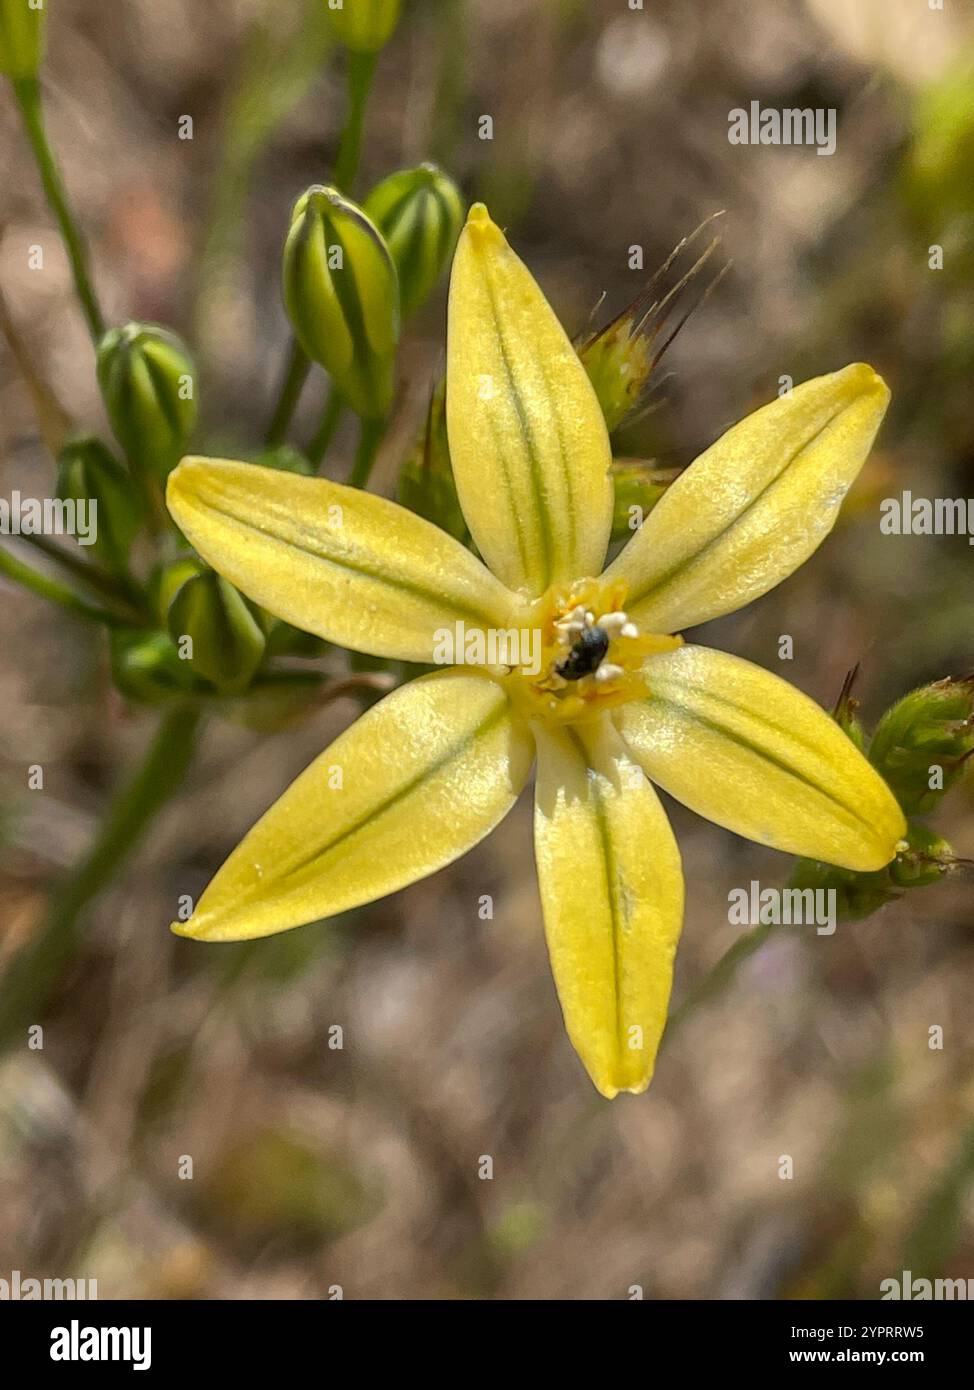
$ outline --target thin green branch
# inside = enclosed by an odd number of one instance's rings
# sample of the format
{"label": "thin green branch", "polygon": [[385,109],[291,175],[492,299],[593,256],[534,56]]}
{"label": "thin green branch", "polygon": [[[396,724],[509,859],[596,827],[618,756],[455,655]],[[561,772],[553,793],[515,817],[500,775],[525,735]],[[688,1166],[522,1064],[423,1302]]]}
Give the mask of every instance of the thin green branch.
{"label": "thin green branch", "polygon": [[311,362],[295,339],[291,338],[287,362],[274,412],[266,433],[265,442],[268,447],[274,447],[284,442],[290,424],[311,366]]}
{"label": "thin green branch", "polygon": [[0,577],[4,577],[42,598],[55,604],[75,616],[102,623],[110,627],[129,627],[141,625],[143,619],[132,612],[105,609],[89,602],[59,580],[41,573],[17,558],[7,548],[0,548]]}
{"label": "thin green branch", "polygon": [[57,221],[68,254],[77,295],[87,322],[92,339],[97,345],[104,333],[104,321],[89,273],[87,248],[82,234],[72,214],[63,181],[46,133],[40,87],[37,78],[22,78],[13,80],[13,88],[49,206]]}
{"label": "thin green branch", "polygon": [[358,448],[349,480],[351,486],[364,488],[367,484],[374,465],[378,450],[385,433],[386,423],[385,419],[372,419],[362,418],[360,422],[360,432]]}
{"label": "thin green branch", "polygon": [[201,716],[197,707],[180,703],[163,716],[142,763],[114,799],[87,854],[54,891],[41,927],[9,965],[0,989],[0,1048],[17,1041],[21,1032],[41,1015],[82,943],[82,915],[85,908],[112,879],[142,839],[153,819],[180,786],[193,756]]}
{"label": "thin green branch", "polygon": [[344,409],[344,401],[332,383],[329,387],[328,395],[318,430],[310,442],[305,455],[315,468],[319,468],[331,442]]}
{"label": "thin green branch", "polygon": [[738,939],[719,959],[707,974],[688,994],[677,1008],[670,1013],[662,1045],[668,1043],[680,1025],[703,1004],[707,1003],[727,988],[741,967],[764,943],[773,931],[784,930],[780,926],[762,923]]}
{"label": "thin green branch", "polygon": [[378,58],[378,54],[363,54],[349,53],[347,59],[346,77],[348,97],[347,113],[333,175],[335,185],[343,192],[351,193],[358,171],[362,149],[365,117]]}
{"label": "thin green branch", "polygon": [[113,603],[123,606],[131,612],[134,625],[145,621],[145,615],[141,608],[141,594],[133,580],[114,576],[72,550],[60,545],[48,536],[37,534],[22,537],[32,546]]}

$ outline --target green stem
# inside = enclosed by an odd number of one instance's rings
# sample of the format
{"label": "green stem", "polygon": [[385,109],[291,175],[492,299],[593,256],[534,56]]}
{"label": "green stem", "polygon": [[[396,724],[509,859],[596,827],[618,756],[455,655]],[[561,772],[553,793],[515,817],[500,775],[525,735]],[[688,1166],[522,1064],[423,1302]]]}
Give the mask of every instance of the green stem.
{"label": "green stem", "polygon": [[14,93],[22,114],[27,134],[49,206],[57,221],[70,261],[76,292],[86,319],[92,339],[97,345],[104,333],[104,319],[89,275],[87,250],[83,236],[71,213],[64,184],[46,134],[40,87],[36,78],[13,79]]}
{"label": "green stem", "polygon": [[720,958],[699,984],[688,994],[679,1007],[670,1014],[663,1040],[664,1045],[669,1042],[681,1023],[700,1006],[713,998],[728,986],[743,963],[757,951],[774,931],[780,931],[781,927],[771,924],[760,924],[738,939]]}
{"label": "green stem", "polygon": [[469,29],[464,0],[441,0],[441,7],[436,26],[440,45],[434,81],[435,93],[431,125],[432,157],[444,167],[450,168],[462,128],[462,110],[469,84]]}
{"label": "green stem", "polygon": [[154,817],[177,790],[192,760],[200,717],[197,707],[181,704],[164,714],[142,763],[114,799],[88,853],[54,891],[41,927],[9,965],[0,992],[0,1048],[18,1040],[19,1031],[38,1019],[83,942],[81,922],[84,909],[111,880],[142,839]]}
{"label": "green stem", "polygon": [[332,439],[344,408],[344,402],[335,387],[331,384],[324,410],[318,430],[310,442],[305,455],[315,468],[319,468]]}
{"label": "green stem", "polygon": [[144,615],[139,610],[141,595],[137,586],[129,575],[112,575],[93,562],[86,561],[73,551],[58,544],[48,536],[37,534],[22,537],[44,555],[54,561],[110,601],[131,609],[134,626],[144,621]]}
{"label": "green stem", "polygon": [[335,185],[343,192],[351,192],[358,170],[361,154],[366,110],[378,59],[378,54],[362,54],[348,53],[346,75],[348,99],[347,113],[333,175]]}
{"label": "green stem", "polygon": [[60,581],[36,571],[5,549],[0,549],[0,575],[18,584],[38,596],[57,605],[76,616],[106,624],[111,627],[130,627],[143,621],[126,612],[113,612],[90,603]]}
{"label": "green stem", "polygon": [[362,418],[360,422],[360,432],[358,448],[349,480],[351,486],[362,488],[366,486],[376,459],[377,452],[385,432],[386,423],[384,419],[372,419]]}
{"label": "green stem", "polygon": [[287,363],[277,403],[265,437],[267,447],[275,447],[283,442],[295,410],[310,369],[311,362],[296,340],[292,338],[290,345]]}

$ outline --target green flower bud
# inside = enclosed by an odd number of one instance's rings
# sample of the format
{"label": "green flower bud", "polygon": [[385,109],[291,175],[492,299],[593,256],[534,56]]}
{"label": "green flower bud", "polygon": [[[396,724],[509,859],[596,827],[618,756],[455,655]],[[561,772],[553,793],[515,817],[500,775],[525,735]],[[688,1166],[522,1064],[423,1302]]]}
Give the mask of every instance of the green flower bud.
{"label": "green flower bud", "polygon": [[910,693],[891,707],[880,720],[869,746],[869,759],[884,778],[908,815],[928,813],[951,786],[961,777],[966,760],[974,751],[974,680],[974,676],[961,679],[946,679],[922,687]]}
{"label": "green flower bud", "polygon": [[111,662],[113,679],[118,689],[131,701],[154,703],[194,691],[199,684],[188,662],[180,659],[176,646],[165,632],[117,631],[111,634]]}
{"label": "green flower bud", "polygon": [[296,202],[284,252],[284,298],[292,324],[304,351],[327,370],[341,394],[359,415],[369,419],[386,415],[393,396],[395,351],[399,333],[399,296],[395,266],[384,239],[368,215],[333,188],[315,185]]}
{"label": "green flower bud", "polygon": [[316,471],[304,454],[289,444],[281,444],[260,451],[249,457],[252,462],[260,466],[307,476],[314,476]]}
{"label": "green flower bud", "polygon": [[399,477],[398,499],[402,505],[435,524],[465,544],[469,544],[470,536],[458,499],[447,439],[445,415],[445,383],[441,381],[431,396],[425,427],[411,454],[405,460]]}
{"label": "green flower bud", "polygon": [[112,429],[134,467],[163,480],[182,455],[197,417],[195,368],[184,345],[176,335],[161,327],[133,322],[105,333],[97,352],[98,379]]}
{"label": "green flower bud", "polygon": [[835,892],[836,920],[843,922],[858,920],[869,916],[897,896],[891,886],[886,869],[870,873],[858,873],[808,859],[798,859],[789,882],[789,887],[801,890],[809,889]]}
{"label": "green flower bud", "polygon": [[612,541],[628,540],[640,526],[663,495],[671,482],[678,476],[679,469],[655,469],[639,460],[615,460],[612,465],[610,473],[614,488],[614,501],[612,531]]}
{"label": "green flower bud", "polygon": [[385,46],[391,37],[399,18],[402,0],[324,0],[328,17],[337,37],[352,51],[358,53],[375,53]]}
{"label": "green flower bud", "polygon": [[[596,392],[610,434],[620,427],[645,400],[650,380],[660,360],[695,308],[703,303],[719,282],[727,267],[720,271],[687,308],[684,290],[697,284],[699,275],[720,243],[716,236],[670,289],[664,293],[665,278],[682,254],[716,218],[710,216],[677,245],[640,294],[607,325],[577,345],[576,349]],[[672,327],[666,327],[678,305],[679,317]]]}
{"label": "green flower bud", "polygon": [[124,575],[127,571],[129,551],[140,521],[138,499],[133,493],[132,481],[126,469],[97,438],[86,438],[71,442],[62,449],[58,458],[57,494],[61,499],[96,505],[91,550],[103,566],[113,574]]}
{"label": "green flower bud", "polygon": [[950,845],[933,831],[921,824],[911,823],[908,832],[908,848],[900,852],[889,867],[889,875],[892,882],[900,887],[922,887],[938,881],[957,863]]}
{"label": "green flower bud", "polygon": [[46,14],[46,0],[0,0],[0,72],[15,80],[35,77],[42,61],[45,44]]}
{"label": "green flower bud", "polygon": [[246,687],[263,658],[265,643],[263,632],[243,596],[227,581],[213,571],[206,571],[188,579],[177,591],[169,607],[168,620],[169,631],[179,653],[198,674],[222,690],[238,691]]}
{"label": "green flower bud", "polygon": [[398,272],[402,316],[406,319],[428,298],[454,250],[465,216],[465,206],[459,189],[452,179],[431,163],[425,163],[417,168],[394,173],[374,187],[365,201],[364,210],[373,220],[385,238]]}
{"label": "green flower bud", "polygon": [[577,351],[595,390],[609,433],[614,432],[639,404],[655,363],[651,342],[642,331],[643,311],[641,301],[637,301],[604,328],[579,346]]}
{"label": "green flower bud", "polygon": [[157,567],[153,572],[149,581],[149,592],[152,609],[162,627],[167,625],[169,608],[178,590],[187,580],[205,572],[207,567],[195,554],[186,554],[171,562]]}

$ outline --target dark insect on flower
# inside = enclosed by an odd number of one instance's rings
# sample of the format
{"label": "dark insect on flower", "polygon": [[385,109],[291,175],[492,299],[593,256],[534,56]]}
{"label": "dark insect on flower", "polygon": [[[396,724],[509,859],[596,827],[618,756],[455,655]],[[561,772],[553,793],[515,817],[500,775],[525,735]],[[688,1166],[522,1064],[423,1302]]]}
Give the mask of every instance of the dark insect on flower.
{"label": "dark insect on flower", "polygon": [[598,626],[593,626],[584,629],[575,640],[565,661],[556,667],[557,674],[566,680],[574,681],[591,674],[597,669],[607,653],[610,639],[608,633]]}

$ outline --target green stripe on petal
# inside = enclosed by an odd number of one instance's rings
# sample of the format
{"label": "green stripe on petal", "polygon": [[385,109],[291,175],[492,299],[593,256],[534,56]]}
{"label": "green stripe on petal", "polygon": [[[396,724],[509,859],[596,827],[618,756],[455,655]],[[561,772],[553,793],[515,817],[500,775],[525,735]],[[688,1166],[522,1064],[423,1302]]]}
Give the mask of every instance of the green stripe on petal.
{"label": "green stripe on petal", "polygon": [[622,578],[629,584],[626,611],[645,630],[673,632],[742,608],[789,576],[814,552],[833,528],[843,499],[865,461],[888,404],[889,392],[881,378],[866,364],[853,364],[835,373],[806,382],[731,428],[672,485],[607,572],[607,578]]}
{"label": "green stripe on petal", "polygon": [[535,845],[547,940],[553,972],[569,1036],[597,1089],[610,1099],[620,1091],[641,1092],[649,1084],[665,1022],[671,987],[674,955],[682,924],[683,884],[679,852],[667,818],[654,791],[608,720],[564,730],[537,729],[538,763],[535,822]]}
{"label": "green stripe on petal", "polygon": [[651,779],[697,813],[741,835],[784,851],[858,871],[877,871],[894,857],[896,845],[906,832],[904,816],[888,787],[840,728],[816,703],[781,679],[737,657],[688,644],[674,651],[650,657],[642,669],[651,693],[646,700],[623,707],[615,721],[631,751]]}
{"label": "green stripe on petal", "polygon": [[471,532],[488,565],[508,585],[539,596],[550,584],[600,572],[611,527],[612,489],[608,474],[611,457],[604,421],[593,389],[573,348],[533,278],[511,249],[481,203],[472,208],[454,259],[450,293],[447,382],[447,419],[450,448],[460,501]]}
{"label": "green stripe on petal", "polygon": [[436,632],[462,621],[468,629],[509,627],[515,620],[515,599],[466,548],[437,528],[396,503],[336,483],[228,460],[193,458],[184,460],[170,477],[166,501],[175,520],[201,556],[248,597],[282,619],[337,644],[374,655],[425,663],[435,661]]}
{"label": "green stripe on petal", "polygon": [[248,834],[212,880],[189,922],[172,924],[178,934],[211,941],[241,940],[269,935],[343,912],[393,892],[451,863],[489,833],[513,805],[530,772],[534,748],[528,727],[511,712],[505,691],[487,677],[455,670],[426,676],[396,690],[362,716],[309,766]]}

